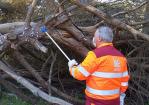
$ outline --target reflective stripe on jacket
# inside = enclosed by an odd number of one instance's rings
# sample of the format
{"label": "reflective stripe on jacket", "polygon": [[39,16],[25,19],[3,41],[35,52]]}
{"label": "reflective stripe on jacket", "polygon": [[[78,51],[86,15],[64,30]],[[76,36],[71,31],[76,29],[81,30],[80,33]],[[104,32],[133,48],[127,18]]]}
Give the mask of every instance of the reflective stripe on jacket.
{"label": "reflective stripe on jacket", "polygon": [[118,98],[120,94],[121,93],[125,92],[128,86],[129,74],[128,76],[127,65],[127,61],[125,57],[116,49],[113,47],[111,43],[104,43],[103,45],[93,51],[89,51],[86,58],[85,59],[80,65],[73,67],[70,70],[70,74],[75,78],[79,80],[86,80],[86,88],[85,92],[87,96],[93,98],[98,99],[109,100]]}

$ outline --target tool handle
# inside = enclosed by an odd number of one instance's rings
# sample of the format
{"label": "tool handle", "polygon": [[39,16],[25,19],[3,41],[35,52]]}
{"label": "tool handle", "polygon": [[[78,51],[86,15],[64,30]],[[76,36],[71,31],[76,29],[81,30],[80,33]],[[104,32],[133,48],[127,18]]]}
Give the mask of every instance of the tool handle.
{"label": "tool handle", "polygon": [[45,33],[51,40],[57,47],[63,54],[67,59],[69,62],[70,60],[70,59],[66,54],[59,46],[55,41],[56,40],[52,40],[54,39],[48,34],[50,33],[46,32]]}

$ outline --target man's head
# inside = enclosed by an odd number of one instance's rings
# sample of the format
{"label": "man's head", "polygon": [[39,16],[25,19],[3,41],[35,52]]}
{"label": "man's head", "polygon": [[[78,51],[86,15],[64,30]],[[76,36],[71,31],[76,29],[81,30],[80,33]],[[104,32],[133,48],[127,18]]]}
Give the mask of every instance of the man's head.
{"label": "man's head", "polygon": [[105,43],[111,43],[113,40],[113,32],[111,28],[107,26],[102,26],[98,28],[95,33],[93,39],[93,43],[95,47],[98,47],[100,44]]}

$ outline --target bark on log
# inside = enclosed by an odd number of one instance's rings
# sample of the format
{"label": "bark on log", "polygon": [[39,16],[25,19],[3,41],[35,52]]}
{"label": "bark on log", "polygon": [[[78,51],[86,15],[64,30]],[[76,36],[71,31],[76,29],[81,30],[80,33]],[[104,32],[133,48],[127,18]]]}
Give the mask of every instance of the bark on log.
{"label": "bark on log", "polygon": [[[22,33],[24,29],[24,26],[25,22],[12,22],[14,23],[10,23],[0,24],[0,33],[11,33],[13,30],[13,32],[16,31],[16,35],[18,33]],[[31,26],[33,27],[37,24],[36,23],[31,22]]]}
{"label": "bark on log", "polygon": [[92,47],[90,40],[85,36],[81,30],[82,29],[78,29],[78,27],[73,24],[69,21],[64,23],[63,24],[58,26],[58,28],[59,28],[66,31],[67,32],[71,34],[74,38],[80,42],[83,42],[81,43],[88,47]]}
{"label": "bark on log", "polygon": [[[146,5],[144,16],[144,21],[147,21],[149,19],[149,1],[148,0],[145,1],[148,1],[148,3]],[[143,27],[143,32],[147,34],[149,34],[149,22],[148,24],[144,24]]]}
{"label": "bark on log", "polygon": [[72,50],[73,52],[78,54],[82,56],[83,57],[85,57],[88,51],[89,51],[82,43],[78,41],[73,38],[69,37],[71,38],[67,38],[63,35],[61,34],[63,33],[57,32],[59,31],[53,32],[51,33],[49,30],[50,35],[58,42],[63,44],[64,45],[68,48]]}

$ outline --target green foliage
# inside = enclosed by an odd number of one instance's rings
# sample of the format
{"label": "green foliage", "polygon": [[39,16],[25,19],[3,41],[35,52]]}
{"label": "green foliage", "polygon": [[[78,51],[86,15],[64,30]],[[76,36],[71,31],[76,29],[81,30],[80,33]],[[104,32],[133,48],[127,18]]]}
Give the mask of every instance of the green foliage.
{"label": "green foliage", "polygon": [[25,15],[26,17],[27,8],[30,3],[30,0],[0,0],[0,23],[10,22],[14,21],[18,21],[24,19]]}
{"label": "green foliage", "polygon": [[[2,93],[0,97],[0,105],[33,105],[31,103],[23,101],[23,100],[14,95],[9,95]],[[47,103],[42,100],[37,100],[40,101],[36,103],[39,103],[36,105],[47,105]]]}
{"label": "green foliage", "polygon": [[21,99],[14,96],[7,96],[9,95],[2,94],[0,101],[0,105],[30,105],[32,104],[26,103],[26,102],[21,100]]}
{"label": "green foliage", "polygon": [[145,105],[149,105],[149,102],[145,104]]}

